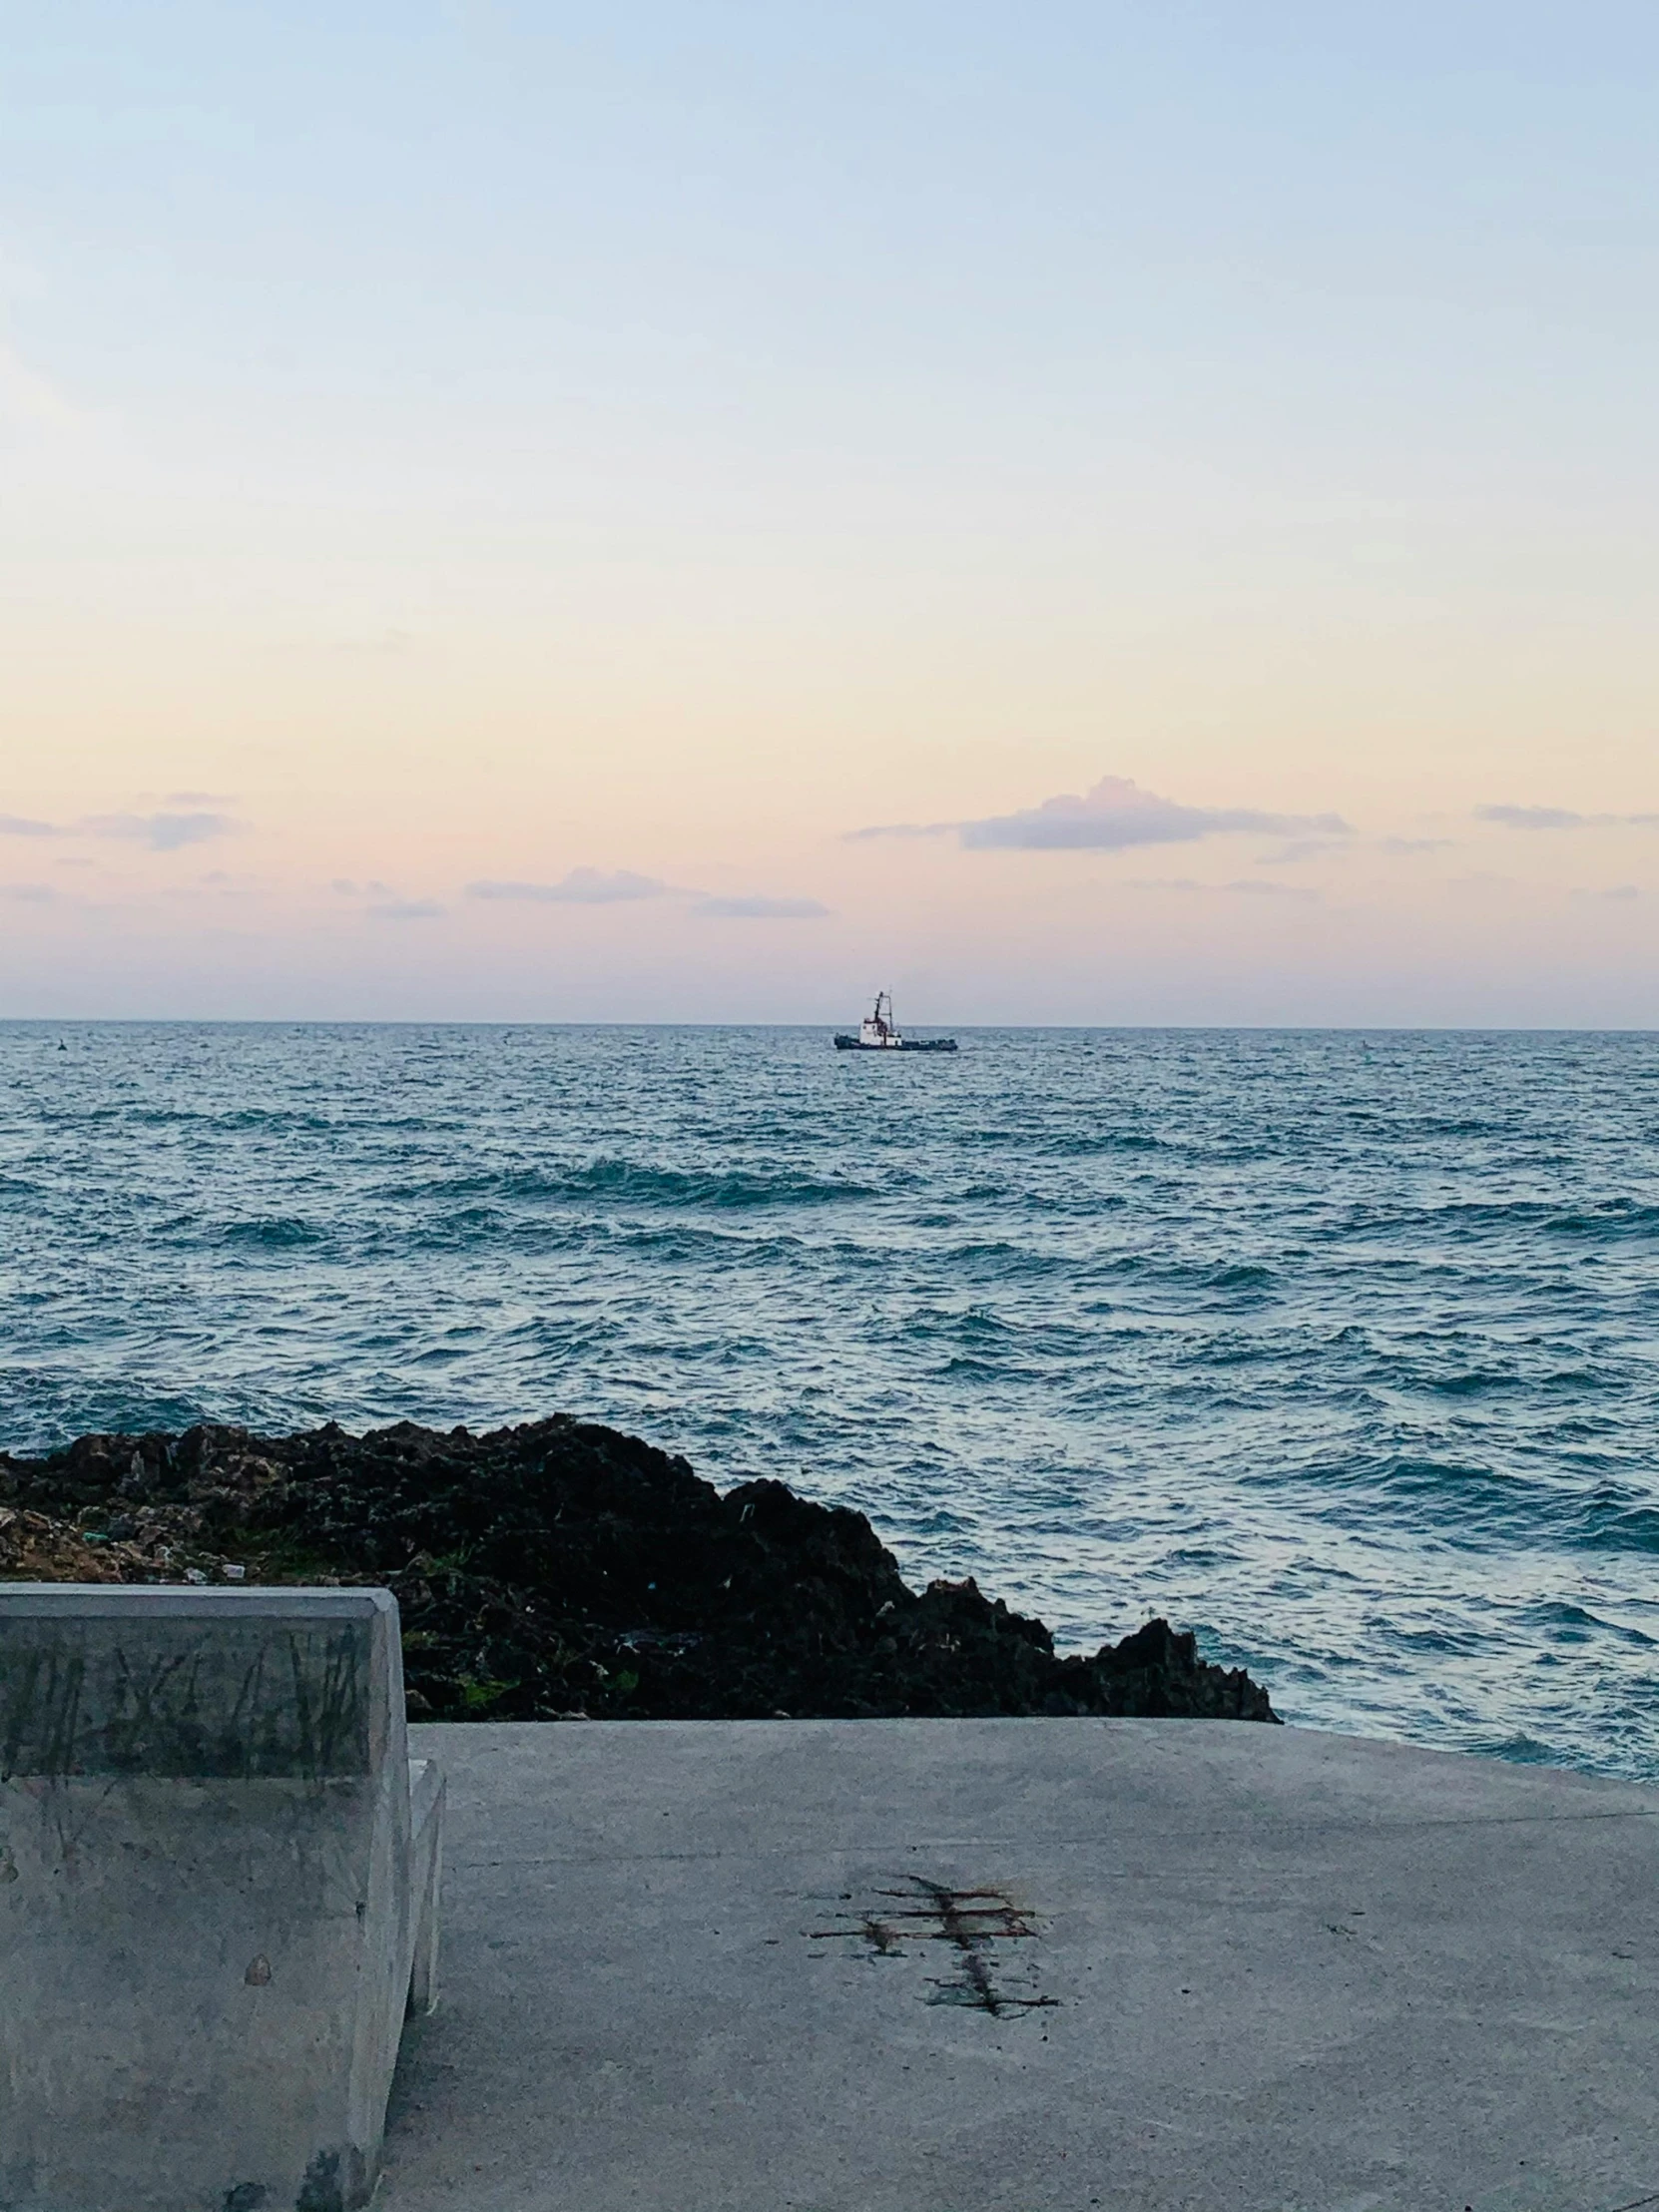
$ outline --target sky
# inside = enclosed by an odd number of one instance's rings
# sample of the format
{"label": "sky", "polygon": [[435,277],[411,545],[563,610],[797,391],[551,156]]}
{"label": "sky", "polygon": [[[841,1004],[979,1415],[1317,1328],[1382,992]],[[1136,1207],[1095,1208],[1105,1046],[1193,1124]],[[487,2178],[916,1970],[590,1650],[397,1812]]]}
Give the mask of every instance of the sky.
{"label": "sky", "polygon": [[504,0],[33,7],[0,0],[0,1016],[846,1021],[886,985],[903,1021],[1659,1026],[1659,12],[1648,5],[1028,4],[520,6]]}

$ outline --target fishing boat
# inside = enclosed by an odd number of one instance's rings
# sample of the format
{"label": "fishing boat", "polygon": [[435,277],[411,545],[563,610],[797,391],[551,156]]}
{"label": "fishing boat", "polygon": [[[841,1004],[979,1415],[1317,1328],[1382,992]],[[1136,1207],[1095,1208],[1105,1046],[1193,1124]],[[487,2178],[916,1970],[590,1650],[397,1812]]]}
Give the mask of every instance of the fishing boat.
{"label": "fishing boat", "polygon": [[958,1044],[953,1037],[921,1039],[903,1037],[894,1024],[890,992],[879,991],[876,996],[873,1011],[862,1019],[857,1034],[835,1033],[833,1041],[837,1051],[859,1051],[956,1052]]}

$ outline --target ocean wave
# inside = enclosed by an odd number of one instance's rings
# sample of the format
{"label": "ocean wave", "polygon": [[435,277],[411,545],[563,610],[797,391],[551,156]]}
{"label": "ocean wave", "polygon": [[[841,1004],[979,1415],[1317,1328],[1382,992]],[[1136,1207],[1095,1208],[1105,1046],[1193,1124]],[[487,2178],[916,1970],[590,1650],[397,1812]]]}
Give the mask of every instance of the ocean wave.
{"label": "ocean wave", "polygon": [[737,1168],[693,1170],[664,1167],[604,1156],[581,1167],[562,1170],[523,1166],[414,1185],[388,1185],[378,1195],[383,1199],[424,1206],[468,1198],[493,1198],[508,1204],[561,1203],[601,1197],[643,1207],[742,1210],[794,1206],[822,1206],[870,1200],[882,1194],[865,1180],[824,1178],[803,1172]]}
{"label": "ocean wave", "polygon": [[1523,1380],[1515,1371],[1485,1370],[1469,1370],[1451,1374],[1422,1376],[1418,1386],[1434,1393],[1451,1398],[1473,1398],[1526,1387]]}
{"label": "ocean wave", "polygon": [[1556,1236],[1609,1238],[1659,1235],[1659,1204],[1646,1204],[1633,1200],[1619,1200],[1597,1207],[1559,1214],[1544,1223],[1545,1231]]}
{"label": "ocean wave", "polygon": [[1342,1502],[1330,1509],[1348,1513],[1352,1501],[1367,1501],[1396,1514],[1404,1506],[1416,1508],[1414,1527],[1435,1530],[1442,1541],[1454,1545],[1504,1536],[1532,1538],[1544,1534],[1554,1520],[1557,1534],[1570,1521],[1572,1502],[1549,1485],[1515,1471],[1446,1456],[1424,1456],[1401,1451],[1379,1460],[1358,1456],[1353,1461],[1312,1471],[1319,1489]]}
{"label": "ocean wave", "polygon": [[941,1336],[956,1341],[987,1343],[1014,1340],[1026,1334],[1019,1324],[981,1308],[953,1311],[927,1307],[911,1309],[905,1319],[904,1334],[907,1339],[924,1342]]}
{"label": "ocean wave", "polygon": [[1233,1262],[1214,1268],[1205,1278],[1206,1287],[1213,1290],[1263,1290],[1272,1288],[1279,1282],[1276,1273],[1271,1267],[1256,1262]]}
{"label": "ocean wave", "polygon": [[1004,1240],[997,1239],[935,1246],[927,1253],[916,1253],[916,1264],[930,1263],[950,1277],[992,1285],[1009,1284],[1024,1280],[1065,1279],[1075,1274],[1076,1261],[1060,1253],[1040,1251]]}
{"label": "ocean wave", "polygon": [[1527,1608],[1525,1616],[1528,1624],[1556,1636],[1579,1642],[1606,1637],[1638,1649],[1649,1650],[1659,1646],[1659,1638],[1627,1624],[1609,1620],[1576,1603],[1556,1600],[1539,1602]]}
{"label": "ocean wave", "polygon": [[1170,1136],[1135,1129],[1045,1135],[1029,1148],[1037,1157],[1068,1159],[1110,1155],[1116,1153],[1164,1152],[1175,1148]]}
{"label": "ocean wave", "polygon": [[1580,1541],[1585,1548],[1599,1552],[1612,1551],[1651,1555],[1659,1553],[1659,1503],[1633,1499],[1616,1503],[1591,1502],[1579,1515]]}
{"label": "ocean wave", "polygon": [[377,1224],[365,1240],[365,1250],[383,1254],[428,1252],[464,1254],[487,1251],[513,1241],[522,1227],[506,1209],[476,1203],[427,1216],[422,1213],[414,1219]]}
{"label": "ocean wave", "polygon": [[278,1251],[315,1247],[329,1242],[329,1232],[317,1224],[289,1216],[272,1216],[238,1220],[222,1225],[218,1240],[225,1245]]}
{"label": "ocean wave", "polygon": [[1495,1200],[1457,1201],[1382,1218],[1367,1225],[1373,1228],[1387,1227],[1417,1234],[1427,1225],[1458,1231],[1535,1231],[1554,1236],[1585,1237],[1653,1234],[1659,1227],[1659,1205],[1625,1198],[1563,1209],[1559,1198],[1532,1197]]}

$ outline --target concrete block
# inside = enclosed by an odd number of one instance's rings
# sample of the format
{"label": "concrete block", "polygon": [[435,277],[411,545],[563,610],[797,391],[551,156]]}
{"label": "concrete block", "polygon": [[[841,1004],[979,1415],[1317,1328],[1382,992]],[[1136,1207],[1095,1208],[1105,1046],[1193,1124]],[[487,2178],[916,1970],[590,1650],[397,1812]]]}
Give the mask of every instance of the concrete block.
{"label": "concrete block", "polygon": [[397,1607],[386,1591],[0,1585],[0,2212],[343,2212],[367,2202],[377,2178],[387,2096],[405,2013],[433,2005],[443,1785],[434,1765],[407,1759]]}

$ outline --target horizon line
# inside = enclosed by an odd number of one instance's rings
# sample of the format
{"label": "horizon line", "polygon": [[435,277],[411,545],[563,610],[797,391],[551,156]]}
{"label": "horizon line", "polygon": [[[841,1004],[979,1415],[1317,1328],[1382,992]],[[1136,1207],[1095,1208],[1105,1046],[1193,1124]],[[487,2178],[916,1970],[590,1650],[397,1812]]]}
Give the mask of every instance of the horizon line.
{"label": "horizon line", "polygon": [[[803,1032],[833,1031],[834,1020],[747,1020],[604,1019],[571,1017],[125,1015],[0,1015],[0,1030],[73,1028],[323,1029],[366,1029],[768,1031]],[[1336,1023],[1332,1022],[1102,1021],[995,1022],[980,1021],[918,1023],[917,1031],[959,1030],[978,1034],[1066,1033],[1323,1035],[1659,1036],[1659,1021],[1647,1024],[1428,1022]]]}

